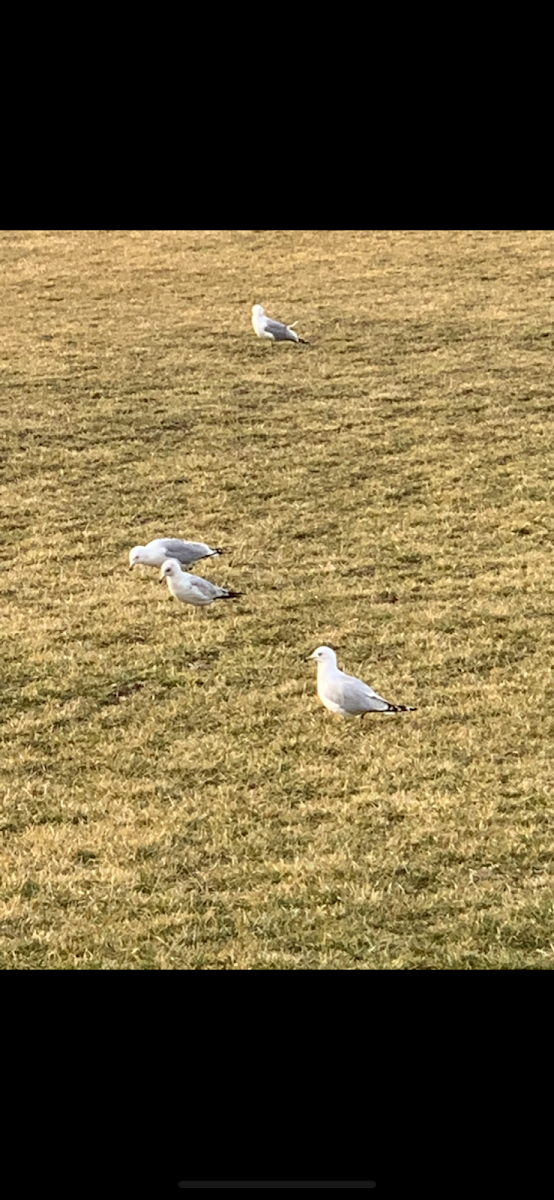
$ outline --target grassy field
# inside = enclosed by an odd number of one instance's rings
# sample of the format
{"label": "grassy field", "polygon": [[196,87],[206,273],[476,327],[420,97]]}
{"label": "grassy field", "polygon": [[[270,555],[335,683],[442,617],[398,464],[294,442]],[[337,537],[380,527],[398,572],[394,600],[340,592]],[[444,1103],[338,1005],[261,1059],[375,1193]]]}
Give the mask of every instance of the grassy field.
{"label": "grassy field", "polygon": [[[181,231],[9,232],[1,234],[1,583],[2,595],[0,966],[4,969],[552,969],[554,965],[553,565],[554,237],[553,232]],[[174,601],[152,568],[127,569],[130,547],[169,534],[226,546],[230,554],[198,566],[198,573],[245,593],[243,599],[198,612]],[[417,712],[345,723],[318,704],[314,665],[302,658],[321,642],[337,647],[340,667],[361,676],[390,700],[417,706]],[[310,345],[261,343],[249,324],[253,302],[296,327]]]}

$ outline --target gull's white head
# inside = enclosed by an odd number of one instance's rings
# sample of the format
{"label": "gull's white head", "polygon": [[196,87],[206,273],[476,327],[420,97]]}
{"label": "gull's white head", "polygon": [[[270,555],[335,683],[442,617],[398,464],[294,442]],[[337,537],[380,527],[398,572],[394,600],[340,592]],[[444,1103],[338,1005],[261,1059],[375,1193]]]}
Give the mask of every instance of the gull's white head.
{"label": "gull's white head", "polygon": [[135,564],[145,561],[144,558],[145,546],[136,546],[129,552],[129,565],[131,570]]}
{"label": "gull's white head", "polygon": [[252,313],[254,317],[257,317],[263,315],[265,310],[260,304],[255,304],[252,308]]}
{"label": "gull's white head", "polygon": [[160,582],[162,582],[166,577],[178,575],[182,574],[180,565],[178,561],[174,559],[166,559],[162,565],[160,573]]}
{"label": "gull's white head", "polygon": [[337,658],[336,652],[328,646],[321,646],[316,649],[313,652],[309,657],[319,663],[328,662],[336,664]]}

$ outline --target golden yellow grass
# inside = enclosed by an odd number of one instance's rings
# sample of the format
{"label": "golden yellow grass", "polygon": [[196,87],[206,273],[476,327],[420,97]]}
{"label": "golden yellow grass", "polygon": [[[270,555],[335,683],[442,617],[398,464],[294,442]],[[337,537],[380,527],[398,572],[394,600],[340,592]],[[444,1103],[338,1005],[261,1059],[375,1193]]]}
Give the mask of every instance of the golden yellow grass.
{"label": "golden yellow grass", "polygon": [[[554,966],[552,683],[554,588],[552,560],[554,235],[550,232],[40,231],[1,234],[2,310],[1,586],[2,590],[0,965],[5,969],[548,969]],[[200,565],[197,572],[246,595],[199,613],[173,600],[153,569],[126,570],[129,547],[168,534],[229,546],[229,555]],[[302,656],[327,641],[339,649],[339,663],[394,701],[418,705],[418,712],[345,723],[317,703],[314,666]],[[297,328],[310,346],[263,344],[249,325],[253,302]]]}

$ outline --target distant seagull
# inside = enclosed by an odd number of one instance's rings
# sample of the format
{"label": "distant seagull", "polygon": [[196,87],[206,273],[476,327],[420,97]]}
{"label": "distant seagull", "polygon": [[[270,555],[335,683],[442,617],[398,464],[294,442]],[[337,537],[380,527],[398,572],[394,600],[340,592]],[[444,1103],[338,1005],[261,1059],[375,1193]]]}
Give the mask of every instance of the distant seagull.
{"label": "distant seagull", "polygon": [[224,600],[238,598],[242,593],[222,588],[213,584],[208,580],[182,571],[178,562],[173,559],[168,559],[162,564],[159,583],[167,579],[169,590],[174,597],[184,603],[202,607],[209,605],[214,601],[220,599]]}
{"label": "distant seagull", "polygon": [[193,564],[201,559],[224,553],[223,548],[211,549],[207,544],[168,538],[153,540],[145,546],[136,546],[130,551],[129,558],[130,570],[136,563],[160,568],[166,560],[171,559],[178,561],[181,565],[186,566]]}
{"label": "distant seagull", "polygon": [[293,328],[272,319],[266,316],[264,309],[261,305],[257,304],[252,307],[252,321],[253,327],[256,333],[260,338],[275,341],[284,341],[288,340],[308,344],[296,334]]}
{"label": "distant seagull", "polygon": [[317,662],[317,689],[319,698],[327,709],[344,717],[364,716],[368,712],[389,712],[416,711],[412,706],[391,704],[381,697],[360,679],[342,672],[337,666],[337,656],[333,649],[322,645],[307,657]]}

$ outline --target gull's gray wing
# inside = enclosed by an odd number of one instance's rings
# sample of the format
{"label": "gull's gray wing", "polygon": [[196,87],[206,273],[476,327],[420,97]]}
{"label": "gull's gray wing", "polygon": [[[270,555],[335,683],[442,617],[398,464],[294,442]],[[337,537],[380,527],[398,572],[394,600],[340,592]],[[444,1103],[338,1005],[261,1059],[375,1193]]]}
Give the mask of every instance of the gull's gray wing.
{"label": "gull's gray wing", "polygon": [[212,600],[216,598],[222,590],[218,586],[211,583],[210,581],[198,576],[189,574],[187,577],[187,586],[192,588],[200,595],[207,599]]}
{"label": "gull's gray wing", "polygon": [[265,327],[266,331],[272,334],[275,340],[289,340],[298,341],[298,336],[284,324],[269,318],[265,318]]}
{"label": "gull's gray wing", "polygon": [[188,585],[192,587],[198,594],[211,601],[221,599],[232,599],[237,598],[243,594],[233,590],[220,587],[201,577],[190,574],[186,576]]}
{"label": "gull's gray wing", "polygon": [[[343,675],[343,679],[347,681],[345,689],[346,702],[344,706],[349,712],[393,712],[416,711],[413,706],[403,705],[397,705],[387,701],[361,680],[351,676]],[[361,705],[354,709],[352,705]]]}
{"label": "gull's gray wing", "polygon": [[343,706],[345,710],[353,715],[373,711],[387,711],[393,707],[362,681],[350,675],[342,674],[333,684],[333,695],[329,697]]}
{"label": "gull's gray wing", "polygon": [[215,552],[207,544],[192,542],[185,542],[180,539],[160,539],[160,542],[163,547],[167,557],[174,558],[178,560],[182,565],[187,565],[195,562],[205,557],[212,556]]}

